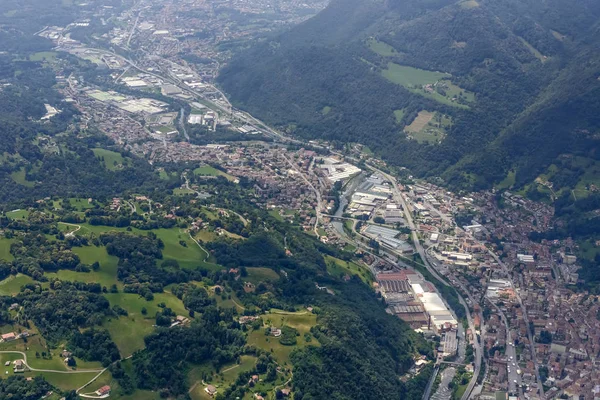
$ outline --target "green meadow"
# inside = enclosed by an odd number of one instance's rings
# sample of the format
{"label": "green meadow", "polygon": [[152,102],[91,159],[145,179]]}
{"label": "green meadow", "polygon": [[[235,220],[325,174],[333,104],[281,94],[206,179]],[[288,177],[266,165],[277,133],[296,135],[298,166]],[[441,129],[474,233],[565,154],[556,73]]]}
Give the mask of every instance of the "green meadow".
{"label": "green meadow", "polygon": [[328,274],[338,277],[342,277],[347,274],[351,276],[351,275],[355,275],[359,277],[363,282],[370,286],[372,285],[373,281],[373,277],[370,271],[365,267],[353,262],[349,262],[345,261],[326,255],[325,257],[327,268]]}
{"label": "green meadow", "polygon": [[35,282],[32,278],[26,275],[20,273],[16,275],[11,275],[7,278],[1,281],[0,282],[0,295],[7,296],[11,296],[15,295],[19,293],[22,286],[31,283]]}
{"label": "green meadow", "polygon": [[[320,345],[313,336],[310,342],[305,341],[304,335],[310,332],[311,327],[316,326],[317,316],[307,311],[295,312],[285,312],[278,310],[271,310],[271,312],[262,315],[263,325],[261,329],[251,331],[248,335],[247,339],[248,345],[252,345],[267,351],[271,353],[279,364],[283,366],[290,366],[290,355],[293,350],[311,345],[316,346]],[[297,344],[292,346],[287,346],[280,343],[279,338],[265,335],[265,329],[270,326],[281,328],[284,324],[296,329],[300,335],[297,338]]]}
{"label": "green meadow", "polygon": [[[430,71],[389,62],[387,68],[381,71],[381,75],[389,81],[402,86],[414,93],[430,98],[439,102],[445,104],[462,108],[468,108],[468,106],[451,100],[462,95],[467,102],[475,101],[475,97],[473,93],[463,89],[449,81],[451,74],[435,71]],[[446,87],[444,95],[435,90],[431,92],[424,90],[422,86],[433,84],[443,80]]]}
{"label": "green meadow", "polygon": [[208,165],[204,165],[194,169],[193,173],[196,175],[201,176],[222,176],[231,181],[235,180],[236,179],[232,176],[220,170]]}
{"label": "green meadow", "polygon": [[127,166],[129,161],[124,158],[120,153],[100,148],[92,149],[96,158],[105,160],[104,161],[105,168],[112,171],[121,169],[123,166]]}
{"label": "green meadow", "polygon": [[10,247],[11,245],[14,241],[14,239],[0,238],[0,260],[3,260],[10,261],[14,259],[13,255],[10,252]]}
{"label": "green meadow", "polygon": [[55,277],[61,280],[67,281],[96,282],[108,288],[115,283],[119,288],[123,286],[117,279],[118,257],[109,255],[104,246],[97,247],[92,245],[81,247],[73,247],[72,251],[79,256],[82,264],[90,265],[97,261],[101,265],[97,271],[83,272],[79,272],[68,270],[60,270],[55,273],[46,273],[45,275],[50,278]]}

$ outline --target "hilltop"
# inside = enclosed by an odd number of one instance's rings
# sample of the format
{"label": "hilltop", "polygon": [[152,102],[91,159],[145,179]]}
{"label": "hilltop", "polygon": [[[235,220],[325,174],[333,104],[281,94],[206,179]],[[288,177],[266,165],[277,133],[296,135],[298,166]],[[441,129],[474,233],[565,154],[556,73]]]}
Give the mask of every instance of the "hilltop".
{"label": "hilltop", "polygon": [[238,55],[221,71],[219,82],[237,106],[246,109],[290,134],[308,138],[323,138],[337,143],[354,142],[362,143],[394,165],[408,167],[419,176],[440,177],[453,188],[488,188],[503,182],[503,188],[525,189],[535,196],[545,196],[544,187],[529,186],[554,163],[561,172],[548,177],[556,189],[566,191],[582,186],[580,177],[586,173],[559,160],[576,155],[595,160],[599,122],[596,112],[600,91],[597,29],[600,5],[592,1],[473,1],[376,1],[334,0],[326,9],[313,18]]}

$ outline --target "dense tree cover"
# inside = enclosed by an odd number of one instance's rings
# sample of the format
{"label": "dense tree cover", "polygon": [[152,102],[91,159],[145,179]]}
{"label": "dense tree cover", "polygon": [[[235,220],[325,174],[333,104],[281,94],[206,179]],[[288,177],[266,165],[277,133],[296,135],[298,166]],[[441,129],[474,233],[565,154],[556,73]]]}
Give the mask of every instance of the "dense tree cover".
{"label": "dense tree cover", "polygon": [[207,306],[215,304],[215,300],[209,297],[206,289],[190,284],[181,284],[173,287],[170,291],[182,300],[186,308],[194,312],[201,312]]}
{"label": "dense tree cover", "polygon": [[161,250],[164,246],[163,242],[151,231],[146,236],[142,236],[118,232],[110,232],[101,234],[99,239],[100,243],[106,246],[108,254],[119,257],[118,266],[118,279],[125,284],[124,291],[138,293],[148,298],[152,298],[152,292],[162,292],[163,286],[173,283],[187,282],[196,278],[202,279],[202,271],[192,271],[181,269],[177,263],[167,262],[158,266],[157,261],[163,258]]}
{"label": "dense tree cover", "polygon": [[[325,394],[334,398],[384,398],[388,399],[413,398],[418,397],[406,397],[406,387],[397,377],[407,371],[413,363],[412,351],[417,350],[432,356],[432,349],[414,337],[414,333],[404,324],[394,317],[389,315],[377,304],[373,294],[368,291],[360,281],[354,279],[346,287],[340,287],[340,295],[333,296],[327,295],[321,296],[318,303],[322,310],[318,318],[319,326],[312,331],[321,344],[321,347],[308,347],[293,353],[292,360],[294,367],[294,388],[309,398],[320,399]],[[423,385],[420,393],[422,397]]]}
{"label": "dense tree cover", "polygon": [[76,331],[69,342],[71,351],[75,356],[88,361],[101,361],[103,366],[106,367],[115,361],[120,359],[119,352],[110,335],[106,330],[92,328],[81,332]]}
{"label": "dense tree cover", "polygon": [[[309,138],[320,137],[330,140],[362,142],[394,164],[408,167],[420,176],[440,176],[454,188],[482,189],[503,179],[510,168],[517,170],[517,187],[530,182],[560,155],[566,153],[597,155],[598,139],[594,133],[600,126],[597,113],[600,84],[596,78],[598,74],[597,34],[592,28],[600,15],[600,5],[591,0],[574,3],[567,0],[545,2],[504,0],[479,2],[476,8],[452,1],[392,1],[383,3],[352,0],[337,0],[316,17],[241,54],[222,70],[218,80],[236,104],[291,133]],[[452,81],[476,94],[476,101],[466,110],[441,104],[412,93],[380,76],[388,62],[453,73]],[[400,129],[413,120],[419,110],[439,111],[454,117],[454,122],[441,145],[421,145],[407,139]],[[367,48],[367,38],[374,38],[394,48],[395,54],[383,57]],[[398,109],[404,109],[404,118],[398,126],[392,113]],[[558,33],[567,35],[568,39],[561,41]],[[531,51],[532,46],[547,58]]]}
{"label": "dense tree cover", "polygon": [[19,375],[12,375],[4,379],[0,379],[0,398],[15,400],[37,400],[43,398],[48,392],[53,390],[53,387],[44,378],[39,376],[34,378],[32,381],[27,381],[26,377]]}
{"label": "dense tree cover", "polygon": [[181,395],[187,392],[185,368],[188,363],[199,364],[210,361],[217,368],[226,363],[234,360],[241,354],[245,341],[243,333],[238,329],[233,321],[231,311],[219,311],[213,307],[207,307],[203,313],[201,319],[194,323],[188,328],[181,328],[161,329],[145,338],[146,350],[134,354],[133,360],[135,379],[139,387],[153,390],[167,388],[172,395]]}
{"label": "dense tree cover", "polygon": [[56,345],[66,338],[71,338],[78,329],[97,326],[101,324],[105,316],[113,316],[114,314],[107,299],[99,294],[88,292],[79,291],[70,286],[61,287],[55,286],[55,291],[41,290],[40,285],[26,285],[23,291],[16,296],[15,301],[24,307],[25,318],[32,320],[40,332],[50,344]]}
{"label": "dense tree cover", "polygon": [[[274,232],[264,235],[259,233],[243,243],[231,243],[224,240],[216,242],[215,247],[219,249],[215,254],[219,262],[229,262],[251,266],[254,258],[263,253],[263,264],[287,273],[265,289],[274,294],[279,307],[284,307],[288,304],[314,304],[319,307],[318,326],[312,332],[321,343],[321,347],[308,347],[294,353],[292,360],[294,367],[294,388],[309,398],[321,398],[325,393],[336,398],[370,398],[369,393],[377,392],[375,397],[388,398],[402,398],[407,390],[397,377],[407,371],[413,363],[412,355],[419,352],[432,356],[432,349],[400,320],[387,314],[374,294],[357,277],[342,285],[337,279],[326,275],[318,265],[324,262],[322,253],[318,251],[312,256],[313,247],[318,241],[304,234],[288,232],[288,244],[295,243],[298,257],[293,249],[286,262],[279,259],[275,250],[265,251],[266,246],[272,249],[282,246]],[[238,289],[238,297],[246,303],[267,309],[276,305],[265,301],[258,286],[256,293],[248,294]],[[336,295],[330,295],[315,289],[315,281],[335,290]],[[228,285],[235,289],[240,284],[229,280]],[[307,253],[309,262],[302,261]],[[313,256],[321,258],[319,262],[313,260]],[[340,258],[345,255],[333,253]],[[244,246],[251,240],[255,242]],[[338,382],[347,382],[344,386]]]}

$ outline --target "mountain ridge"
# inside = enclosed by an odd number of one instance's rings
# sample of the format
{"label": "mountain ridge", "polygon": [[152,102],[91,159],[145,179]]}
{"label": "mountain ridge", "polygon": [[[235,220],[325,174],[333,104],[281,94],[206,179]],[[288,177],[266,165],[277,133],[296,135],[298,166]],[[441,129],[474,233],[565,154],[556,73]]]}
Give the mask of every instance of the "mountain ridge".
{"label": "mountain ridge", "polygon": [[[236,104],[291,134],[303,137],[365,144],[392,164],[408,167],[419,176],[440,176],[451,187],[474,189],[489,187],[503,179],[510,170],[517,169],[517,184],[523,186],[531,182],[561,153],[597,147],[592,135],[586,138],[576,133],[580,125],[570,116],[559,126],[550,126],[550,133],[539,134],[547,113],[559,114],[557,107],[580,109],[579,118],[585,118],[588,130],[600,127],[591,112],[595,106],[591,101],[600,81],[589,79],[600,73],[594,51],[600,6],[591,1],[580,1],[570,4],[564,0],[552,0],[547,2],[487,1],[376,1],[334,0],[326,9],[313,18],[238,55],[221,72],[219,83]],[[382,74],[390,63],[430,71],[443,71],[451,74],[450,83],[462,90],[475,93],[476,102],[459,104],[455,101],[434,101],[420,90],[422,86],[408,87],[391,83]],[[438,143],[417,143],[404,132],[421,110],[447,115],[453,120]],[[389,53],[382,55],[369,48],[368,40],[374,40]],[[402,110],[403,118],[399,126],[393,117],[394,110]],[[526,161],[522,156],[541,150],[541,156]],[[557,143],[542,143],[539,135]],[[585,76],[585,82],[577,81],[577,76]]]}

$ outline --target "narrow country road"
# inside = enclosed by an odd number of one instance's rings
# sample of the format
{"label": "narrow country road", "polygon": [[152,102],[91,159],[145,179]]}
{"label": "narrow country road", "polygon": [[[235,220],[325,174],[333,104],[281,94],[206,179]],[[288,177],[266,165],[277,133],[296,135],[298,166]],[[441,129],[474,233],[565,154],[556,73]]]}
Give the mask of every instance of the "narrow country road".
{"label": "narrow country road", "polygon": [[82,228],[80,225],[63,222],[57,222],[60,224],[76,227],[77,228],[73,231],[69,232],[66,234],[65,233],[65,237],[71,237]]}
{"label": "narrow country road", "polygon": [[105,369],[100,370],[96,369],[92,370],[76,370],[66,371],[54,370],[42,369],[32,368],[27,362],[27,356],[24,352],[18,351],[0,351],[0,354],[20,354],[23,358],[24,363],[27,368],[31,371],[36,372],[47,372],[65,374],[91,373],[98,372],[104,372]]}

